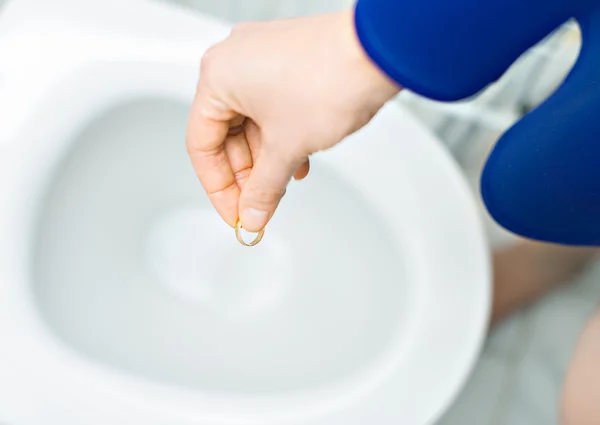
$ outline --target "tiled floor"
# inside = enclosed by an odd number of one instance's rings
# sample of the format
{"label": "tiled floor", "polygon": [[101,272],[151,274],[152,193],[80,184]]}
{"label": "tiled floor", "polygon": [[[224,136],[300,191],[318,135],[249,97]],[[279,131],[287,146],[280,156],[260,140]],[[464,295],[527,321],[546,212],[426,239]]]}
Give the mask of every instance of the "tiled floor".
{"label": "tiled floor", "polygon": [[468,384],[455,404],[437,425],[462,425],[467,424],[490,425],[558,425],[558,411],[561,383],[579,334],[600,300],[600,262],[590,266],[584,275],[547,296],[530,308],[515,315],[493,331],[486,345],[481,358]]}

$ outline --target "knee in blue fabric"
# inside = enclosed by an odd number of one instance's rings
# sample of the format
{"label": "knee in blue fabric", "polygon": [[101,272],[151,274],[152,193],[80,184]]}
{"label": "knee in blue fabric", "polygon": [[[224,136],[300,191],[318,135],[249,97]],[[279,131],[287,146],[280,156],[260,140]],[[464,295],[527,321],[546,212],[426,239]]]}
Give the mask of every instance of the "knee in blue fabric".
{"label": "knee in blue fabric", "polygon": [[550,98],[522,119],[501,138],[488,159],[482,175],[481,188],[483,198],[490,215],[503,227],[522,236],[532,239],[569,245],[600,246],[600,6],[596,11],[578,19],[582,30],[583,44],[578,61],[565,81]]}

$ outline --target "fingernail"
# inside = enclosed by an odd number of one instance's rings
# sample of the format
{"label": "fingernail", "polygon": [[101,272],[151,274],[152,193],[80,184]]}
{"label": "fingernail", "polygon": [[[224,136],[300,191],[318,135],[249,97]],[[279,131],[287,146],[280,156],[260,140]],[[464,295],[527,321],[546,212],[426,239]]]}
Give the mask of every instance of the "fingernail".
{"label": "fingernail", "polygon": [[268,212],[259,210],[252,208],[247,208],[243,210],[241,220],[243,227],[247,230],[253,232],[259,231],[264,228],[268,219]]}

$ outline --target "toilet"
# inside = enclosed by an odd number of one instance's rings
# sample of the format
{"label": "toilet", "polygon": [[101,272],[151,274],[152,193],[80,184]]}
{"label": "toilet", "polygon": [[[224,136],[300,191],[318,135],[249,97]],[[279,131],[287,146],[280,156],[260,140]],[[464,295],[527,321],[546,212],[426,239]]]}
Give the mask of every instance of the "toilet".
{"label": "toilet", "polygon": [[190,166],[184,144],[187,115],[197,81],[199,61],[205,49],[227,36],[230,24],[153,1],[12,0],[0,9],[0,403],[0,424],[299,425],[433,424],[451,405],[468,379],[485,338],[490,306],[490,270],[487,245],[477,204],[456,165],[439,141],[396,101],[388,103],[370,124],[333,150],[315,156],[309,178],[293,183],[260,244],[250,249],[237,243],[234,232],[217,218]]}

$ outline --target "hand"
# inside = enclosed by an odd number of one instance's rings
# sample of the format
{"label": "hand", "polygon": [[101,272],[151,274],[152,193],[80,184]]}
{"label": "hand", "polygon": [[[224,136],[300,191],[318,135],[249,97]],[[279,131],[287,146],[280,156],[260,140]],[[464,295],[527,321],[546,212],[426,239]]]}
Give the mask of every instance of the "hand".
{"label": "hand", "polygon": [[308,157],[313,153],[330,148],[365,125],[399,90],[366,56],[354,32],[353,11],[345,11],[325,15],[260,23],[247,23],[235,27],[228,38],[208,50],[202,59],[200,77],[188,127],[187,147],[194,169],[217,211],[230,226],[234,226],[239,218],[247,231],[259,231],[264,227],[275,211],[291,178],[303,179],[309,171]]}

